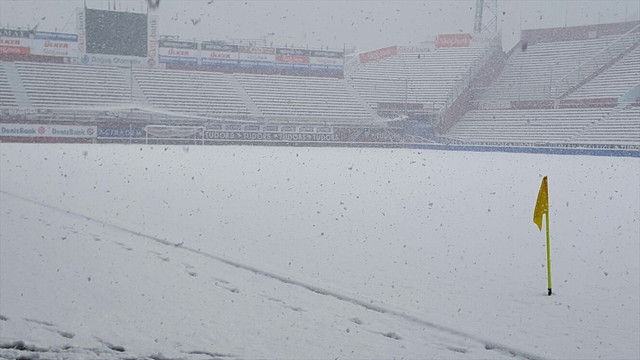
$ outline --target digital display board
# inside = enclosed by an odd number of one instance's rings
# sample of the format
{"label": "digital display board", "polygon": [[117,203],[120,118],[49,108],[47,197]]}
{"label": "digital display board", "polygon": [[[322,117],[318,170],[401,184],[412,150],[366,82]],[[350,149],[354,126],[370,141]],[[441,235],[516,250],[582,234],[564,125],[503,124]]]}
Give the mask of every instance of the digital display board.
{"label": "digital display board", "polygon": [[92,54],[102,54],[147,57],[147,15],[139,13],[131,13],[91,9],[86,9],[85,27],[86,31],[86,52]]}

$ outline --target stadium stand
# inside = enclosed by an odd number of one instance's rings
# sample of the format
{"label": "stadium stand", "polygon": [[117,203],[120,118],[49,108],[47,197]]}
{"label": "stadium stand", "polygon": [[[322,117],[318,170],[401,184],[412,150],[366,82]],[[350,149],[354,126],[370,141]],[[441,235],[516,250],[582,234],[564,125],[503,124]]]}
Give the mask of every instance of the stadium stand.
{"label": "stadium stand", "polygon": [[567,28],[545,29],[525,31],[521,41],[510,51],[504,68],[490,85],[472,89],[476,92],[468,95],[467,108],[458,114],[459,119],[449,130],[439,129],[444,141],[463,144],[583,147],[640,148],[640,116],[638,104],[629,105],[640,82],[640,26],[637,22]]}
{"label": "stadium stand", "polygon": [[[616,50],[621,53],[635,44],[639,40],[634,36],[628,36],[621,39],[621,35],[610,35],[593,39],[544,42],[523,46],[524,42],[516,47],[508,60],[504,70],[492,86],[483,94],[479,98],[479,108],[509,108],[512,101],[522,101],[553,100],[563,95],[563,91],[559,90],[557,83],[579,66],[584,59],[591,59],[616,41]],[[587,75],[598,69],[582,69]]]}
{"label": "stadium stand", "polygon": [[213,72],[203,72],[171,70],[133,69],[133,75],[150,104],[154,107],[168,111],[187,114],[194,114],[204,116],[218,116],[245,117],[250,115],[250,111],[238,93],[234,89],[224,74]]}
{"label": "stadium stand", "polygon": [[348,80],[355,89],[369,104],[372,108],[377,109],[380,103],[402,103],[421,104],[426,111],[433,112],[442,110],[456,96],[469,77],[472,66],[482,58],[486,51],[485,46],[473,46],[466,48],[459,48],[437,49],[433,51],[417,53],[402,53],[392,57],[359,65],[348,74]]}
{"label": "stadium stand", "polygon": [[625,55],[618,61],[599,75],[579,88],[575,91],[568,95],[567,99],[612,98],[618,98],[626,93],[627,91],[640,83],[640,46],[636,46],[633,50]]}
{"label": "stadium stand", "polygon": [[4,62],[0,62],[0,109],[14,109],[18,107],[18,105],[7,76],[4,65]]}
{"label": "stadium stand", "polygon": [[520,43],[505,55],[499,36],[473,38],[470,34],[448,34],[468,39],[467,44],[426,42],[423,47],[393,46],[341,58],[344,77],[318,75],[301,67],[288,74],[267,73],[240,67],[220,71],[210,68],[194,66],[179,69],[157,63],[144,61],[134,67],[92,66],[78,58],[2,58],[0,65],[0,123],[16,124],[12,129],[19,133],[21,124],[89,125],[109,141],[140,139],[152,128],[177,131],[199,128],[202,144],[207,140],[262,139],[312,139],[318,133],[334,142],[336,138],[349,142],[364,138],[368,141],[441,141],[447,143],[489,146],[572,147],[582,148],[597,147],[640,150],[640,21],[622,23],[524,31]]}
{"label": "stadium stand", "polygon": [[640,145],[640,106],[626,106],[610,114],[588,128],[569,141],[573,144],[590,145],[596,144],[613,145]]}
{"label": "stadium stand", "polygon": [[17,69],[33,107],[43,109],[62,108],[67,109],[106,108],[131,103],[131,89],[127,84],[120,69],[112,67],[106,67],[94,66],[90,67],[79,65],[43,63],[16,62],[15,65]]}
{"label": "stadium stand", "polygon": [[535,109],[513,110],[475,110],[468,112],[449,132],[445,138],[463,143],[474,144],[491,144],[502,143],[525,144],[552,144],[567,143],[578,134],[605,117],[612,110],[607,108],[590,108],[586,109]]}
{"label": "stadium stand", "polygon": [[355,123],[374,119],[372,115],[348,90],[343,79],[320,77],[302,77],[275,75],[247,74],[233,74],[266,119],[280,121],[297,121],[310,122],[315,121],[335,123]]}

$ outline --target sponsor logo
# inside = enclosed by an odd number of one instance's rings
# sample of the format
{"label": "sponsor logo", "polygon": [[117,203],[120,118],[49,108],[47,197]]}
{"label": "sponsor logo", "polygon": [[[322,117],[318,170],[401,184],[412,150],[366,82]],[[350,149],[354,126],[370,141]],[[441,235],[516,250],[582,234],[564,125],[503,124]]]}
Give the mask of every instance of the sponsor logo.
{"label": "sponsor logo", "polygon": [[90,57],[86,54],[84,55],[80,58],[80,62],[83,64],[88,64],[90,60]]}
{"label": "sponsor logo", "polygon": [[68,43],[59,42],[45,41],[44,46],[46,48],[66,49],[70,48]]}
{"label": "sponsor logo", "polygon": [[83,8],[77,8],[76,12],[77,14],[76,23],[77,31],[77,35],[78,49],[81,53],[86,51],[86,44],[85,21],[85,12]]}
{"label": "sponsor logo", "polygon": [[310,56],[314,57],[335,58],[343,58],[343,53],[341,52],[328,51],[316,50],[311,50],[310,52]]}
{"label": "sponsor logo", "polygon": [[159,47],[170,48],[175,48],[186,49],[197,50],[197,43],[193,42],[176,41],[166,40],[160,40],[159,43]]}
{"label": "sponsor logo", "polygon": [[464,47],[469,47],[471,40],[471,34],[439,34],[436,40],[436,48]]}
{"label": "sponsor logo", "polygon": [[168,51],[168,55],[183,56],[189,57],[190,53],[188,50],[183,50],[169,49]]}
{"label": "sponsor logo", "polygon": [[203,49],[201,50],[219,51],[234,52],[238,52],[238,46],[236,45],[221,44],[211,43],[202,43],[201,48]]}
{"label": "sponsor logo", "polygon": [[9,54],[26,55],[30,53],[30,48],[28,47],[24,47],[4,46],[0,45],[0,54]]}
{"label": "sponsor logo", "polygon": [[276,49],[274,48],[265,47],[247,46],[239,46],[238,49],[239,52],[247,53],[260,54],[272,54],[272,55],[276,53]]}
{"label": "sponsor logo", "polygon": [[279,62],[286,63],[307,64],[311,61],[310,60],[308,56],[286,55],[277,55],[276,57],[276,61]]}
{"label": "sponsor logo", "polygon": [[35,136],[36,130],[32,128],[25,128],[21,127],[17,128],[12,128],[2,127],[1,129],[0,127],[0,132],[1,134],[12,135],[28,135],[30,134]]}
{"label": "sponsor logo", "polygon": [[20,40],[18,39],[1,39],[0,37],[0,45],[15,46],[19,46],[20,44]]}
{"label": "sponsor logo", "polygon": [[32,37],[33,33],[33,32],[28,31],[24,30],[1,29],[0,30],[0,36],[5,37],[23,38],[27,38]]}
{"label": "sponsor logo", "polygon": [[155,59],[151,58],[149,58],[147,62],[148,67],[151,67],[152,68],[156,66],[156,62]]}
{"label": "sponsor logo", "polygon": [[37,131],[38,131],[38,133],[42,135],[43,134],[47,131],[46,130],[44,127],[40,126]]}
{"label": "sponsor logo", "polygon": [[309,54],[309,50],[303,49],[298,49],[280,48],[276,48],[276,53],[280,55],[291,55],[304,56],[308,56]]}
{"label": "sponsor logo", "polygon": [[158,33],[158,20],[156,16],[150,16],[148,22],[148,56],[155,59],[158,54],[158,39],[157,41]]}

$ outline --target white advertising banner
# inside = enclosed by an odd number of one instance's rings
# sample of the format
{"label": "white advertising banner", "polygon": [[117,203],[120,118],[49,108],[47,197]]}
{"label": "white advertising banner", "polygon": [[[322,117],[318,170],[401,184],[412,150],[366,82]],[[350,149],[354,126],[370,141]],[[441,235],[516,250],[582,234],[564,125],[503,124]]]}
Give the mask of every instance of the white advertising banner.
{"label": "white advertising banner", "polygon": [[97,133],[97,126],[84,126],[62,125],[46,125],[24,124],[2,124],[0,127],[0,136],[5,137],[53,137],[76,138],[95,138]]}
{"label": "white advertising banner", "polygon": [[190,57],[197,58],[198,56],[198,50],[196,49],[169,48],[165,47],[161,47],[158,49],[158,53],[160,56],[179,57]]}
{"label": "white advertising banner", "polygon": [[93,54],[82,54],[78,59],[78,63],[85,65],[95,65],[108,66],[141,68],[142,67],[147,68],[152,67],[150,68],[156,67],[156,63],[155,59],[151,58],[128,56],[113,55]]}
{"label": "white advertising banner", "polygon": [[8,38],[0,37],[0,52],[14,54],[28,54],[46,56],[74,57],[78,57],[78,43],[74,41],[56,40],[52,40],[44,38]]}
{"label": "white advertising banner", "polygon": [[86,41],[85,18],[85,13],[84,8],[76,8],[76,29],[78,37],[78,52],[82,53],[86,52]]}
{"label": "white advertising banner", "polygon": [[158,39],[158,15],[148,15],[148,57],[152,59],[157,60],[158,56],[158,46],[159,48]]}
{"label": "white advertising banner", "polygon": [[31,49],[31,54],[36,55],[52,56],[71,57],[78,57],[78,43],[76,42],[59,41],[38,39],[28,39],[29,46]]}
{"label": "white advertising banner", "polygon": [[276,58],[275,52],[274,54],[264,53],[249,53],[241,52],[239,53],[238,53],[240,61],[241,60],[259,61],[262,62],[275,62]]}

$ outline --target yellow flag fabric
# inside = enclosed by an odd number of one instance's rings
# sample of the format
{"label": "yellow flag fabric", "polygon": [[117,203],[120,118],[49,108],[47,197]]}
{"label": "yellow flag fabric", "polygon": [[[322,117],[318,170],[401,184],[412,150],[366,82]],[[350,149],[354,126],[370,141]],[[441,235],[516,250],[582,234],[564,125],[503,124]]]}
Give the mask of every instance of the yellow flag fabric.
{"label": "yellow flag fabric", "polygon": [[538,227],[541,232],[542,228],[542,220],[543,214],[548,215],[548,193],[547,176],[545,176],[542,181],[540,189],[538,195],[533,217],[533,221]]}

